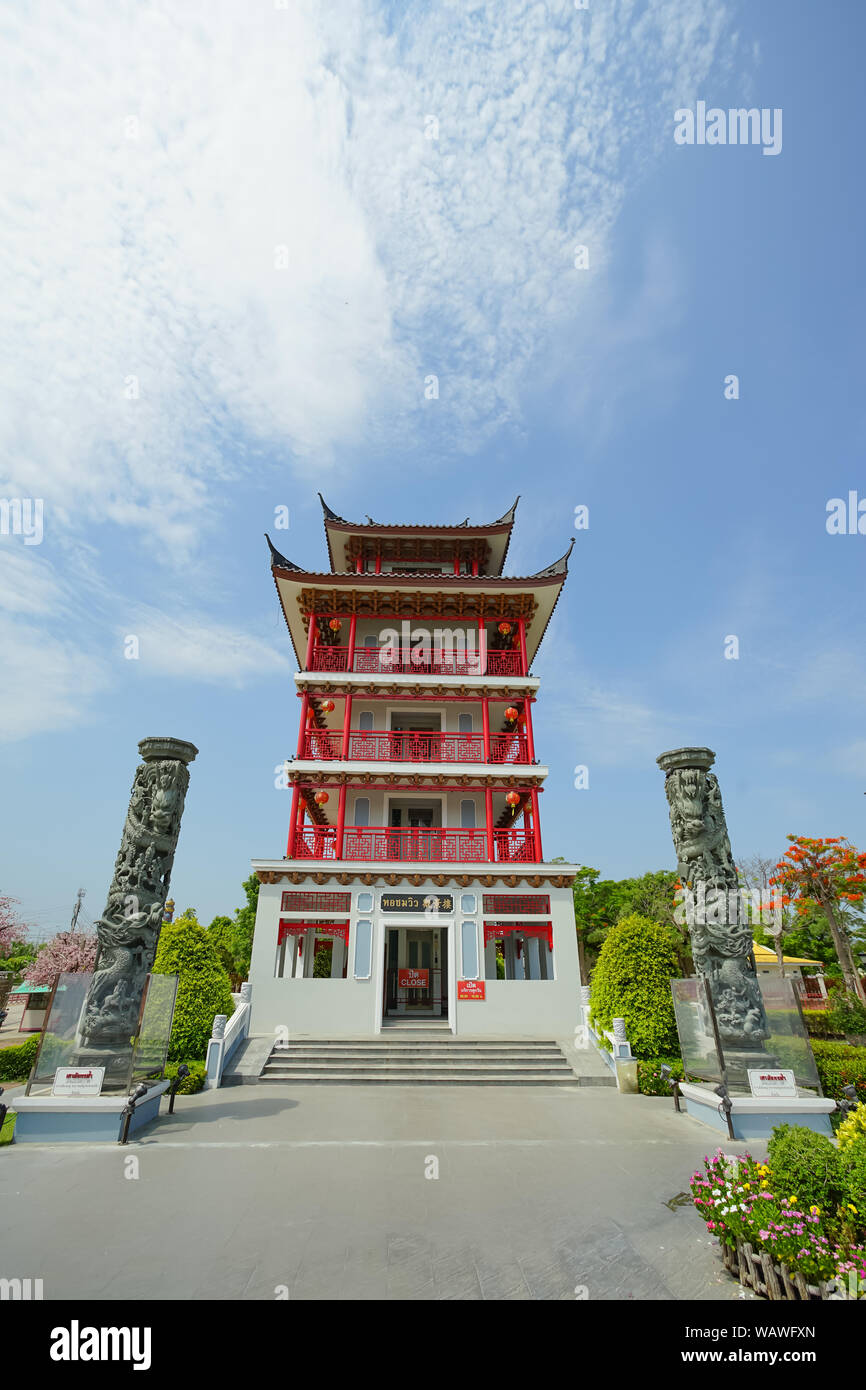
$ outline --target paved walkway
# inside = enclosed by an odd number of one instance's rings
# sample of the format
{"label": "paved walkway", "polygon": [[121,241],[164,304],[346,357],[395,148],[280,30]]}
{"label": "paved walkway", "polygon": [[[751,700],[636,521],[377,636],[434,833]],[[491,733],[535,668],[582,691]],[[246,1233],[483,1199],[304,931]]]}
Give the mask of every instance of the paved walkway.
{"label": "paved walkway", "polygon": [[668,1099],[624,1096],[603,1088],[294,1087],[286,1085],[236,1087],[177,1099],[177,1112],[124,1149],[116,1145],[13,1146],[0,1152],[0,1199],[4,1215],[0,1277],[43,1277],[45,1298],[275,1299],[396,1299],[732,1299],[738,1296],[692,1206],[675,1202],[704,1153],[717,1147],[714,1134],[687,1116],[676,1116]]}

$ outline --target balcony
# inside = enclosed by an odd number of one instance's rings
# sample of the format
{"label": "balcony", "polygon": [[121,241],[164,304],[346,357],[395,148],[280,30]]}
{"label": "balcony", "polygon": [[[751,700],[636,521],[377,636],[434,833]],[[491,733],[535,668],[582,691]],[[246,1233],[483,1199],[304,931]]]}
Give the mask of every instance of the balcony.
{"label": "balcony", "polygon": [[[486,830],[482,829],[413,828],[403,829],[380,827],[345,827],[341,861],[436,863],[490,862]],[[518,827],[493,830],[494,862],[536,862],[533,834],[529,828]],[[324,860],[336,858],[336,828],[328,826],[305,826],[297,831],[294,847],[294,857]]]}
{"label": "balcony", "polygon": [[[515,733],[490,734],[490,759],[485,758],[483,733],[401,732],[349,731],[347,760],[369,762],[453,763],[526,764],[530,762],[526,735]],[[340,731],[306,730],[301,758],[311,760],[342,760],[343,735]]]}
{"label": "balcony", "polygon": [[488,650],[482,655],[473,651],[462,652],[436,651],[426,658],[420,652],[405,658],[395,654],[389,647],[357,647],[349,665],[349,648],[317,644],[313,649],[307,669],[311,671],[336,673],[345,672],[379,675],[420,675],[509,677],[526,675],[519,650]]}

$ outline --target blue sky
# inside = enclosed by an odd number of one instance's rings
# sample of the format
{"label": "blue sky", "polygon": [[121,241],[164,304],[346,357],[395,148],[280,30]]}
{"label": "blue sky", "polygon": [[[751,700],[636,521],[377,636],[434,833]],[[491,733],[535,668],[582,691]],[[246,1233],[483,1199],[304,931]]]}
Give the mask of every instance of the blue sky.
{"label": "blue sky", "polygon": [[[570,577],[538,661],[537,755],[552,768],[542,801],[545,849],[619,877],[674,864],[658,752],[690,742],[714,747],[735,856],[782,853],[787,832],[849,836],[862,847],[866,758],[862,584],[866,537],[827,535],[826,501],[866,487],[864,470],[861,78],[865,18],[860,4],[609,3],[385,4],[273,7],[97,3],[56,8],[19,5],[0,20],[13,63],[4,140],[16,173],[1,197],[6,251],[2,496],[44,498],[43,543],[0,534],[3,890],[41,933],[66,924],[79,885],[89,919],[102,911],[141,736],[170,733],[198,744],[171,890],[205,920],[240,905],[250,859],[284,852],[289,797],[274,788],[274,769],[296,743],[293,665],[262,539],[281,503],[292,515],[276,544],[298,563],[327,568],[317,489],[343,515],[395,521],[493,519],[521,494],[508,569],[527,574],[561,555],[576,534]],[[674,110],[697,103],[783,109],[783,150],[674,144]],[[590,530],[573,532],[574,506],[590,506]],[[125,635],[140,637],[140,659],[123,659]],[[573,789],[574,765],[589,766],[589,789]],[[740,399],[723,398],[727,374],[739,375]],[[439,400],[423,399],[427,374],[439,376]],[[589,247],[589,269],[574,268],[574,245]],[[739,660],[724,659],[727,635],[739,637]]]}

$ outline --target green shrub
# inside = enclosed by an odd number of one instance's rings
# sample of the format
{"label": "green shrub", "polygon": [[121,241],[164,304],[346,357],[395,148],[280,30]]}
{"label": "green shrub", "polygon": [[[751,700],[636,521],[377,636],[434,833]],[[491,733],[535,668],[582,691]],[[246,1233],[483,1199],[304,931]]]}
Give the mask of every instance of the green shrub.
{"label": "green shrub", "polygon": [[678,1052],[678,1042],[670,983],[671,979],[680,977],[679,938],[672,927],[634,913],[618,921],[607,934],[591,980],[590,1021],[595,1028],[611,1030],[614,1017],[620,1017],[625,1021],[626,1033],[634,1054],[638,1058],[651,1059]]}
{"label": "green shrub", "polygon": [[841,1160],[844,1188],[844,1196],[846,1204],[850,1203],[849,1211],[855,1225],[866,1226],[866,1136],[857,1139],[843,1151]]}
{"label": "green shrub", "polygon": [[173,922],[163,924],[152,972],[160,974],[179,974],[178,989],[168,1054],[169,1060],[204,1059],[215,1015],[220,1014],[230,1016],[234,1010],[229,977],[220,963],[216,948],[205,929],[191,916],[184,915]]}
{"label": "green shrub", "polygon": [[840,990],[834,993],[831,1004],[827,1011],[827,1023],[836,1032],[843,1035],[854,1034],[866,1034],[866,1008],[856,996]]}
{"label": "green shrub", "polygon": [[802,1009],[802,1015],[810,1038],[817,1038],[821,1039],[838,1038],[840,1035],[830,1022],[829,1010],[818,1010]]}
{"label": "green shrub", "polygon": [[795,1201],[803,1211],[815,1204],[822,1211],[838,1204],[842,1197],[844,1186],[841,1160],[837,1149],[828,1137],[805,1127],[782,1124],[774,1127],[768,1146],[768,1162],[772,1173],[773,1187],[777,1195]]}
{"label": "green shrub", "polygon": [[844,1099],[843,1087],[850,1084],[855,1086],[859,1101],[866,1101],[866,1049],[852,1046],[842,1042],[824,1041],[815,1040],[811,1045],[824,1095],[830,1098]]}
{"label": "green shrub", "polygon": [[638,1060],[638,1087],[641,1094],[655,1096],[670,1096],[672,1093],[669,1080],[664,1078],[661,1072],[662,1063],[671,1066],[672,1077],[680,1081],[685,1080],[682,1060],[678,1057],[659,1057]]}
{"label": "green shrub", "polygon": [[866,1142],[866,1104],[860,1103],[855,1109],[850,1112],[838,1128],[837,1135],[840,1151],[844,1151],[848,1146],[859,1140]]}
{"label": "green shrub", "polygon": [[181,1095],[197,1093],[203,1089],[206,1078],[206,1067],[204,1061],[184,1059],[184,1061],[167,1062],[165,1070],[165,1078],[171,1080],[176,1077],[179,1067],[183,1064],[189,1067],[190,1074],[179,1085],[177,1093]]}
{"label": "green shrub", "polygon": [[0,1081],[19,1081],[27,1079],[34,1063],[39,1044],[39,1034],[34,1034],[22,1044],[0,1050]]}

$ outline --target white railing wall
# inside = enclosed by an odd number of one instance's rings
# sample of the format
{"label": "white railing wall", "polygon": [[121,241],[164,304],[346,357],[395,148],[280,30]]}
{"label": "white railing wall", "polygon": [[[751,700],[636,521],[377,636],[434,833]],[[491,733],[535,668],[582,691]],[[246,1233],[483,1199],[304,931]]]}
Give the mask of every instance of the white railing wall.
{"label": "white railing wall", "polygon": [[[616,1078],[618,1088],[622,1091],[629,1092],[636,1090],[636,1067],[631,1047],[626,1034],[625,1021],[620,1018],[613,1019],[613,1031],[603,1030],[599,1032],[590,1022],[590,986],[581,986],[581,1008],[583,1025],[587,1035],[594,1043],[598,1052]],[[602,1037],[606,1038],[610,1044],[609,1049],[602,1041]]]}
{"label": "white railing wall", "polygon": [[229,1019],[224,1015],[215,1015],[211,1037],[207,1047],[205,1089],[214,1089],[220,1086],[224,1069],[237,1049],[248,1036],[251,1010],[251,984],[245,981],[241,986],[239,995],[235,995],[235,1011]]}

